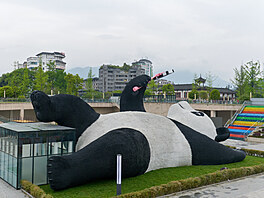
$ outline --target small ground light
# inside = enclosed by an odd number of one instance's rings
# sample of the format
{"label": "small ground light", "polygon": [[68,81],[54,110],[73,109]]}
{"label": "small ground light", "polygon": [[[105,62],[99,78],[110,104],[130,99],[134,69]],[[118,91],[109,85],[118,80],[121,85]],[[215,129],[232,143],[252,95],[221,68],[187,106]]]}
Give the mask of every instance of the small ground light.
{"label": "small ground light", "polygon": [[117,195],[120,195],[121,193],[121,168],[122,162],[121,164],[122,160],[122,156],[123,155],[119,154],[117,156]]}

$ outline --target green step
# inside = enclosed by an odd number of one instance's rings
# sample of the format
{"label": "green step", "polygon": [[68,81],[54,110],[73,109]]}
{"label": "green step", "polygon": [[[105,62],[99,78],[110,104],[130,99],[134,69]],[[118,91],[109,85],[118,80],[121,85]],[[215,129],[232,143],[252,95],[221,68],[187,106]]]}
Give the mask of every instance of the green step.
{"label": "green step", "polygon": [[254,117],[238,117],[235,119],[248,120],[263,120],[264,122],[264,118]]}

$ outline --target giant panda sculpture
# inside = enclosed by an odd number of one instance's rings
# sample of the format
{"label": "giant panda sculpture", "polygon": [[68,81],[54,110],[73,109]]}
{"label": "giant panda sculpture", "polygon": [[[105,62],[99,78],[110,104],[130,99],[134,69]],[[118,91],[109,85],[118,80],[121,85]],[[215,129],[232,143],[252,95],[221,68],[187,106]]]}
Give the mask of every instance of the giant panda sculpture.
{"label": "giant panda sculpture", "polygon": [[74,96],[62,94],[53,96],[48,96],[44,93],[40,91],[34,91],[31,95],[31,100],[38,120],[45,122],[55,121],[60,125],[72,127],[76,128],[77,143],[75,153],[65,156],[54,156],[49,158],[48,163],[48,174],[50,186],[54,190],[59,190],[87,183],[87,182],[100,179],[115,178],[116,172],[116,154],[122,154],[122,177],[132,177],[154,170],[162,168],[171,167],[196,165],[223,164],[241,161],[245,158],[245,153],[225,147],[217,142],[187,126],[175,120],[166,117],[139,111],[129,111],[100,115],[93,110],[88,104],[79,98]]}
{"label": "giant panda sculpture", "polygon": [[[229,130],[227,128],[223,127],[216,128],[214,124],[210,118],[204,113],[199,111],[194,110],[189,104],[189,103],[185,101],[181,101],[172,105],[169,109],[167,117],[173,120],[177,121],[186,125],[218,142],[223,141],[229,138],[230,134]],[[120,112],[127,111],[139,111],[146,112],[143,102],[144,95],[148,82],[152,79],[146,75],[140,75],[131,80],[126,86],[123,91],[121,95],[120,102]],[[133,87],[141,87],[137,91],[133,91]]]}

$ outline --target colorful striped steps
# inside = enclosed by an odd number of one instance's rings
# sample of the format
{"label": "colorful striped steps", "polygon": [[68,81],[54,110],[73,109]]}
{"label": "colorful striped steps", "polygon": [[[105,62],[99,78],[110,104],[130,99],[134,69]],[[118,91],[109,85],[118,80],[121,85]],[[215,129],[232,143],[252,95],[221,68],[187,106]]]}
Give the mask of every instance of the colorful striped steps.
{"label": "colorful striped steps", "polygon": [[254,106],[248,105],[250,106],[245,106],[242,112],[239,114],[237,116],[233,123],[231,123],[228,127],[228,128],[230,132],[230,138],[233,139],[244,140],[256,127],[264,125],[264,106]]}

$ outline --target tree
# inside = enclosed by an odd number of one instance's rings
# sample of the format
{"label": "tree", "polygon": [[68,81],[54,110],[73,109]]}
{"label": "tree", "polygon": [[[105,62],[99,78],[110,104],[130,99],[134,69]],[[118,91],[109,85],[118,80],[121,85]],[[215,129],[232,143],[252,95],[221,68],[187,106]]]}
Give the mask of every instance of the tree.
{"label": "tree", "polygon": [[168,95],[173,95],[174,93],[174,86],[171,84],[165,84],[167,85],[163,85],[162,88],[163,93],[166,93]]}
{"label": "tree", "polygon": [[241,65],[239,69],[237,68],[234,69],[235,75],[234,79],[232,80],[231,81],[234,86],[235,86],[237,94],[239,100],[244,100],[245,98],[249,98],[248,85],[247,78],[247,74],[245,69],[243,65]]}
{"label": "tree", "polygon": [[26,68],[25,67],[23,78],[21,90],[21,94],[25,96],[28,96],[30,89],[30,83],[29,74],[29,70]]}
{"label": "tree", "polygon": [[151,94],[150,90],[148,89],[146,89],[144,95],[145,96],[150,96]]}
{"label": "tree", "polygon": [[208,98],[208,94],[207,91],[199,91],[199,98],[203,100],[206,100]]}
{"label": "tree", "polygon": [[47,81],[48,77],[46,73],[43,70],[41,61],[40,60],[39,66],[37,68],[35,75],[35,84],[34,89],[37,90],[45,92],[47,87]]}
{"label": "tree", "polygon": [[48,86],[52,93],[53,93],[55,87],[56,75],[56,68],[55,61],[49,61],[51,62],[47,63],[47,67],[48,71],[46,72],[47,76],[47,82]]}
{"label": "tree", "polygon": [[83,79],[79,77],[79,75],[78,74],[74,75],[69,73],[65,76],[65,79],[67,84],[67,88],[66,90],[67,94],[73,95],[77,96],[78,94],[78,90],[82,89],[82,87]]}
{"label": "tree", "polygon": [[5,87],[0,87],[0,95],[1,97],[5,97],[9,98],[13,97],[13,90],[11,86],[3,86]]}
{"label": "tree", "polygon": [[244,100],[248,100],[250,95],[250,93],[252,93],[252,97],[263,97],[262,90],[264,86],[263,79],[261,77],[263,73],[260,69],[260,65],[259,61],[250,61],[240,66],[240,69],[234,68],[235,74],[235,79],[231,80],[234,85],[236,88],[238,99],[243,101]]}
{"label": "tree", "polygon": [[148,88],[150,91],[151,95],[155,95],[155,93],[157,90],[158,85],[156,84],[154,80],[151,80],[148,84]]}
{"label": "tree", "polygon": [[256,97],[257,93],[258,88],[259,90],[260,85],[259,81],[261,73],[263,73],[260,70],[260,65],[259,61],[253,62],[255,61],[250,61],[245,64],[244,65],[245,70],[247,77],[247,79],[249,87],[249,92],[251,92],[253,97]]}
{"label": "tree", "polygon": [[55,79],[56,79],[54,83],[55,91],[60,91],[60,93],[66,93],[66,89],[67,85],[65,78],[66,74],[63,70],[57,70],[56,72]]}
{"label": "tree", "polygon": [[193,89],[193,90],[188,93],[190,94],[188,94],[190,99],[195,99],[195,95],[196,95],[196,99],[197,97],[198,99],[199,93],[197,90]]}
{"label": "tree", "polygon": [[92,70],[91,67],[88,73],[88,77],[85,83],[86,93],[87,94],[85,94],[87,98],[94,98],[93,93],[94,95],[93,83],[93,79],[91,79],[95,76],[92,74]]}
{"label": "tree", "polygon": [[210,72],[206,73],[206,79],[207,89],[210,94],[211,91],[213,86],[213,82],[218,78],[209,71]]}
{"label": "tree", "polygon": [[215,89],[213,89],[210,93],[210,99],[213,100],[219,100],[220,98],[220,94],[219,90]]}

